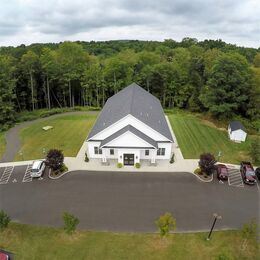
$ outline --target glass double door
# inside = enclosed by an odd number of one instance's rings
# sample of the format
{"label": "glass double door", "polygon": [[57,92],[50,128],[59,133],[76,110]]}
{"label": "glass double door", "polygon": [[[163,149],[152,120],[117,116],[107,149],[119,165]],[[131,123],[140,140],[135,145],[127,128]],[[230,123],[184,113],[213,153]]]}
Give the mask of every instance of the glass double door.
{"label": "glass double door", "polygon": [[134,154],[124,154],[124,165],[134,165]]}

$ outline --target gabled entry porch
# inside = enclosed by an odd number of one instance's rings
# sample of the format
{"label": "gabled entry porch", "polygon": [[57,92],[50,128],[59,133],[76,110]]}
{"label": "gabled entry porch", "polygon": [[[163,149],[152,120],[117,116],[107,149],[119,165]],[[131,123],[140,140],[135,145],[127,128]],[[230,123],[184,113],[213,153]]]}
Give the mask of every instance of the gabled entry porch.
{"label": "gabled entry porch", "polygon": [[105,147],[107,148],[102,148],[102,163],[105,164],[109,161],[111,161],[111,159],[116,161],[116,163],[121,163],[126,166],[133,166],[137,163],[140,163],[141,160],[146,160],[150,162],[150,164],[155,164],[156,159],[156,149],[150,147],[136,148],[131,147],[127,148],[109,147]]}

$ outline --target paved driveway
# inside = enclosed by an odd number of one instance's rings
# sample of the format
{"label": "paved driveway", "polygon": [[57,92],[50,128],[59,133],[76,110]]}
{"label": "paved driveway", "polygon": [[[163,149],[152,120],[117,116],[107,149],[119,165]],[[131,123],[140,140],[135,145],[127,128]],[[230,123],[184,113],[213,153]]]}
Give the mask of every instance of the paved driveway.
{"label": "paved driveway", "polygon": [[62,226],[62,212],[67,211],[73,213],[80,219],[80,227],[89,230],[130,231],[143,231],[152,232],[156,230],[154,222],[161,213],[170,212],[176,217],[178,231],[208,230],[212,222],[212,214],[216,212],[222,215],[223,219],[217,223],[216,228],[238,228],[244,223],[254,218],[258,220],[259,195],[257,186],[240,188],[218,183],[202,183],[189,173],[145,173],[77,172],[72,172],[57,181],[50,180],[44,176],[42,180],[34,180],[30,182],[21,182],[27,167],[21,167],[13,171],[16,175],[17,182],[10,182],[0,186],[0,207],[9,213],[14,220],[24,223],[57,226]]}

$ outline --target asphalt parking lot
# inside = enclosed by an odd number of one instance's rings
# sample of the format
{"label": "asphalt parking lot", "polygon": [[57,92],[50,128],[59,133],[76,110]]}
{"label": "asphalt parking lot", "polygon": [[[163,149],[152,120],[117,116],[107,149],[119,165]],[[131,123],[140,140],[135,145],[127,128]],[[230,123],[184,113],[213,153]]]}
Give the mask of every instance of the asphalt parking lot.
{"label": "asphalt parking lot", "polygon": [[35,182],[36,181],[49,180],[47,174],[47,170],[46,168],[43,175],[41,178],[35,179],[33,180],[31,176],[30,177],[31,164],[29,164],[24,166],[6,167],[0,168],[0,185],[20,184],[29,183],[33,181]]}
{"label": "asphalt parking lot", "polygon": [[[8,182],[0,185],[0,208],[5,210],[15,220],[23,223],[56,226],[62,226],[62,212],[67,211],[73,213],[80,219],[80,228],[91,230],[132,231],[152,232],[156,230],[154,222],[160,215],[166,212],[170,212],[177,218],[177,231],[189,231],[208,230],[212,220],[212,214],[216,212],[223,216],[222,220],[217,223],[216,228],[222,229],[229,228],[240,228],[242,224],[253,219],[259,220],[259,191],[257,186],[252,186],[237,187],[231,186],[226,182],[221,184],[216,180],[212,183],[203,183],[189,173],[173,173],[93,172],[81,171],[71,172],[58,180],[50,180],[45,172],[42,179],[32,179],[28,177],[28,165],[16,167],[10,173],[6,173]],[[0,180],[6,170],[0,167]]]}

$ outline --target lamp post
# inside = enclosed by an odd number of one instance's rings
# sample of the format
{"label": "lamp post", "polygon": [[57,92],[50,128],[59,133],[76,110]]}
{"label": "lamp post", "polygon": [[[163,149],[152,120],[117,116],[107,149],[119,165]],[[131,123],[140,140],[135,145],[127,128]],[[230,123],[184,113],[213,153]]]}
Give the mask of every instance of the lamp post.
{"label": "lamp post", "polygon": [[43,147],[42,152],[45,158],[46,151],[45,147],[44,149]]}
{"label": "lamp post", "polygon": [[208,235],[207,240],[210,240],[210,237],[212,233],[217,220],[218,219],[222,219],[222,217],[216,213],[213,214],[214,219],[211,229]]}

